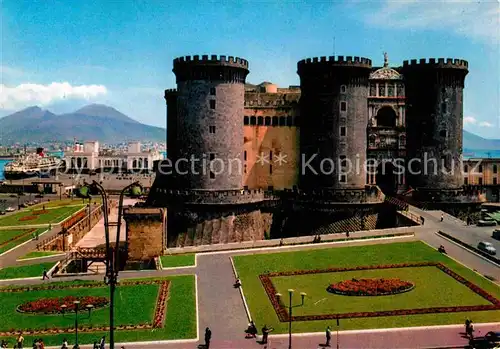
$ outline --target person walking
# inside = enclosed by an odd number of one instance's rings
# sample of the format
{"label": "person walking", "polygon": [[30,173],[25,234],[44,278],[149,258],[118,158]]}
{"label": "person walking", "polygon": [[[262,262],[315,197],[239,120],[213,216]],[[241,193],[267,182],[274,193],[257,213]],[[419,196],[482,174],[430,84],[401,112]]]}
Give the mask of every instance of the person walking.
{"label": "person walking", "polygon": [[441,215],[440,221],[443,222],[444,218],[444,216],[442,212]]}
{"label": "person walking", "polygon": [[272,328],[268,328],[267,325],[263,325],[265,326],[262,329],[263,338],[262,339],[262,344],[267,344],[268,340],[268,334],[274,330]]}
{"label": "person walking", "polygon": [[207,327],[205,331],[205,345],[206,349],[209,349],[210,345],[211,338],[212,334],[211,330]]}
{"label": "person walking", "polygon": [[329,325],[326,329],[326,344],[324,344],[328,347],[330,347],[331,336],[331,332],[330,327]]}
{"label": "person walking", "polygon": [[100,341],[99,349],[105,349],[105,336],[102,336],[101,340]]}
{"label": "person walking", "polygon": [[23,348],[24,338],[21,333],[20,335],[19,333],[19,337],[18,335],[16,342],[17,344],[17,348],[21,349]]}
{"label": "person walking", "polygon": [[45,267],[43,270],[43,275],[42,280],[49,279],[48,273]]}

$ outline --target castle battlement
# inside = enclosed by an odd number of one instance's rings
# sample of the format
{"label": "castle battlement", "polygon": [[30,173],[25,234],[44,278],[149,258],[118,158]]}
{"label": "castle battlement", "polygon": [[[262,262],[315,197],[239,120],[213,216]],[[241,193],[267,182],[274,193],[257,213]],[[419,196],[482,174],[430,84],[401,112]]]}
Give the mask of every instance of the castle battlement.
{"label": "castle battlement", "polygon": [[304,59],[298,62],[298,69],[306,65],[321,64],[327,66],[351,66],[356,67],[371,68],[372,60],[367,58],[355,56],[330,56],[328,57],[324,56],[316,57]]}
{"label": "castle battlement", "polygon": [[418,67],[425,67],[444,68],[463,69],[468,70],[468,62],[464,60],[460,59],[444,58],[429,58],[427,59],[424,58],[417,60],[418,59],[406,60],[403,61],[403,68]]}
{"label": "castle battlement", "polygon": [[174,71],[177,66],[183,65],[206,65],[215,66],[213,65],[227,66],[240,67],[238,68],[248,69],[249,65],[248,60],[238,57],[222,55],[200,55],[195,55],[191,56],[184,56],[173,59]]}
{"label": "castle battlement", "polygon": [[258,202],[266,200],[270,200],[274,198],[274,196],[268,192],[261,189],[247,190],[241,189],[243,190],[172,190],[160,188],[157,188],[157,192],[174,200],[178,200],[183,203],[194,204],[236,204]]}
{"label": "castle battlement", "polygon": [[177,89],[166,89],[164,92],[164,98],[167,99],[169,97],[173,97],[177,95]]}

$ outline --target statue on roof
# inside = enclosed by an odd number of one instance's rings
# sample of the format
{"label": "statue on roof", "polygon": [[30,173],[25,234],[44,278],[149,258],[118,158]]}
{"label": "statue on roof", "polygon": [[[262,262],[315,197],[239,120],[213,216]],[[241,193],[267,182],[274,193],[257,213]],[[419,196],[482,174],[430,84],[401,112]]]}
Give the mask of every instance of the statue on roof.
{"label": "statue on roof", "polygon": [[387,52],[384,52],[384,67],[388,67],[388,56]]}

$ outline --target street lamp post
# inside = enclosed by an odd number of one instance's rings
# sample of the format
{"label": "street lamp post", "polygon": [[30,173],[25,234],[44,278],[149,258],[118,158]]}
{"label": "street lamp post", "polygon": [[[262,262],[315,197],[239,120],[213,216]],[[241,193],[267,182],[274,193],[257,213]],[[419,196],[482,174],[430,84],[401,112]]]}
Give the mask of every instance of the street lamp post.
{"label": "street lamp post", "polygon": [[[79,349],[78,338],[78,313],[79,309],[80,301],[76,300],[73,302],[75,315],[74,321],[75,335],[75,344],[72,349]],[[87,317],[81,319],[89,319],[91,315],[91,310],[92,310],[94,306],[90,304],[89,303],[86,307],[88,313]],[[61,305],[61,312],[64,318],[68,307],[66,304],[62,304],[64,305]]]}
{"label": "street lamp post", "polygon": [[[110,223],[108,215],[108,197],[106,191],[99,183],[94,180],[91,185],[85,184],[77,190],[77,196],[84,198],[90,198],[92,189],[99,192],[102,198],[103,204],[103,214],[105,231],[106,253],[106,258],[105,262],[106,270],[104,281],[110,288],[110,349],[114,349],[114,299],[116,287],[118,280],[118,275],[120,267],[119,260],[120,249],[119,248],[121,224],[124,196],[127,191],[134,196],[139,196],[142,192],[143,189],[139,182],[135,182],[123,188],[120,194],[118,212],[118,219],[116,223]],[[116,226],[116,238],[113,246],[111,242],[109,229],[109,225]]]}
{"label": "street lamp post", "polygon": [[[306,293],[302,292],[300,293],[301,297],[301,303],[296,305],[292,305],[292,297],[295,290],[291,289],[288,289],[289,299],[289,306],[288,304],[289,312],[289,344],[288,349],[292,349],[292,309],[296,307],[300,307],[304,305],[305,299],[307,295]],[[279,304],[284,307],[286,306],[281,300],[282,295],[279,293],[277,293],[276,296]]]}

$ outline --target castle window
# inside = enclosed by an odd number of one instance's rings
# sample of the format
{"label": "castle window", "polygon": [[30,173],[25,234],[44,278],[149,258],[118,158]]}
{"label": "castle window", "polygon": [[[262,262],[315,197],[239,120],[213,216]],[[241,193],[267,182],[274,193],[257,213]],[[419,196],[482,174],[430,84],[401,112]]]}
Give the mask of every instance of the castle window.
{"label": "castle window", "polygon": [[479,173],[483,173],[483,166],[481,165],[480,164],[478,169]]}
{"label": "castle window", "polygon": [[340,104],[340,111],[344,112],[347,111],[347,102],[343,101],[341,101]]}
{"label": "castle window", "polygon": [[479,185],[483,185],[483,178],[481,177],[478,178],[478,183]]}
{"label": "castle window", "polygon": [[271,124],[271,117],[267,116],[269,117],[265,117],[265,126],[270,126]]}
{"label": "castle window", "polygon": [[287,126],[293,126],[293,117],[291,116],[287,116],[286,119]]}
{"label": "castle window", "polygon": [[380,97],[384,97],[385,95],[385,84],[379,84],[379,89],[378,93],[379,92],[378,96]]}
{"label": "castle window", "polygon": [[346,93],[346,85],[341,85],[340,88],[341,93]]}
{"label": "castle window", "polygon": [[398,87],[397,95],[401,97],[404,97],[405,94],[404,89],[404,85],[402,84],[398,84],[397,89]]}
{"label": "castle window", "polygon": [[249,117],[248,116],[244,116],[244,125],[248,125],[249,123]]}
{"label": "castle window", "polygon": [[388,84],[388,88],[387,93],[388,97],[393,97],[394,95],[394,85],[392,84]]}
{"label": "castle window", "polygon": [[215,173],[212,171],[210,171],[210,179],[215,179]]}
{"label": "castle window", "polygon": [[263,125],[264,121],[263,117],[261,116],[260,115],[257,119],[257,125]]}
{"label": "castle window", "polygon": [[342,155],[338,158],[340,158],[340,165],[343,169],[344,168],[347,166],[347,157],[344,155]]}
{"label": "castle window", "polygon": [[371,85],[370,83],[370,93],[369,91],[370,96],[376,96],[376,85],[372,83]]}
{"label": "castle window", "polygon": [[273,169],[271,164],[270,166],[270,174],[274,173],[273,172]]}
{"label": "castle window", "polygon": [[493,179],[493,185],[497,185],[497,179],[495,176]]}
{"label": "castle window", "polygon": [[466,177],[464,177],[464,184],[467,185],[468,185],[468,178]]}
{"label": "castle window", "polygon": [[468,166],[466,163],[464,166],[464,172],[468,172]]}
{"label": "castle window", "polygon": [[442,104],[441,102],[441,112],[443,113],[447,113],[447,104],[443,102]]}
{"label": "castle window", "polygon": [[273,153],[271,150],[269,156],[270,157],[270,161],[272,161],[273,157]]}
{"label": "castle window", "polygon": [[345,184],[347,182],[347,178],[345,174],[343,174],[339,176],[339,182],[343,184]]}
{"label": "castle window", "polygon": [[216,89],[217,88],[213,87],[211,88],[210,89],[210,95],[215,96],[216,94]]}
{"label": "castle window", "polygon": [[244,161],[247,161],[247,151],[244,151]]}
{"label": "castle window", "polygon": [[216,101],[214,100],[210,100],[210,109],[215,109],[216,103]]}
{"label": "castle window", "polygon": [[215,134],[216,127],[214,126],[209,126],[209,133],[214,134]]}
{"label": "castle window", "polygon": [[279,122],[278,117],[274,116],[273,118],[272,116],[272,126],[278,126]]}
{"label": "castle window", "polygon": [[250,125],[256,125],[256,118],[255,116],[251,116],[250,121]]}
{"label": "castle window", "polygon": [[496,174],[497,174],[498,170],[497,166],[495,163],[493,166],[493,173]]}
{"label": "castle window", "polygon": [[279,125],[282,126],[286,126],[286,117],[280,117],[279,120]]}
{"label": "castle window", "polygon": [[440,134],[440,137],[445,138],[447,137],[447,131],[445,130],[441,130],[439,134]]}
{"label": "castle window", "polygon": [[244,172],[246,175],[247,171],[247,166],[245,163],[244,168]]}
{"label": "castle window", "polygon": [[209,160],[212,161],[215,159],[215,153],[209,153]]}
{"label": "castle window", "polygon": [[341,126],[340,129],[340,135],[341,137],[345,137],[346,135],[346,128],[345,126]]}

